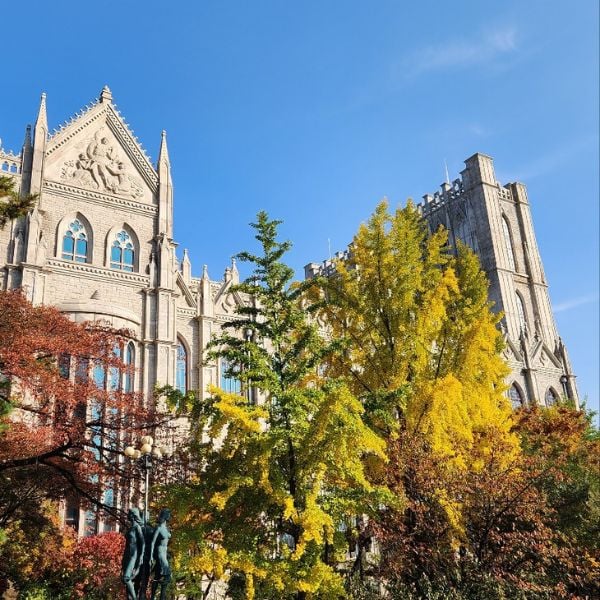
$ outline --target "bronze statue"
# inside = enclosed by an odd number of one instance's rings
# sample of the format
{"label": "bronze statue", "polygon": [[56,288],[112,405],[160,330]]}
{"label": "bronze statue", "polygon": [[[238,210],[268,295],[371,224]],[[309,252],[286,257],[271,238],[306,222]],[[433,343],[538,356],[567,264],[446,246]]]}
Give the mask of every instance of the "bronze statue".
{"label": "bronze statue", "polygon": [[154,532],[151,544],[151,554],[154,561],[154,576],[151,589],[151,600],[154,600],[159,584],[161,588],[160,600],[166,600],[166,593],[168,585],[171,580],[171,570],[168,562],[167,551],[168,542],[171,536],[167,523],[171,516],[171,511],[165,508],[159,513],[158,524]]}
{"label": "bronze statue", "polygon": [[147,522],[143,529],[145,541],[145,547],[143,561],[140,570],[136,579],[135,586],[137,590],[138,600],[146,600],[147,596],[147,590],[152,567],[152,541],[155,529],[149,524]]}
{"label": "bronze statue", "polygon": [[128,519],[130,523],[130,527],[125,534],[126,542],[125,548],[122,560],[122,580],[125,585],[127,596],[127,600],[137,600],[137,596],[134,584],[134,580],[138,573],[144,557],[145,543],[142,527],[143,522],[138,508],[131,508],[128,512]]}

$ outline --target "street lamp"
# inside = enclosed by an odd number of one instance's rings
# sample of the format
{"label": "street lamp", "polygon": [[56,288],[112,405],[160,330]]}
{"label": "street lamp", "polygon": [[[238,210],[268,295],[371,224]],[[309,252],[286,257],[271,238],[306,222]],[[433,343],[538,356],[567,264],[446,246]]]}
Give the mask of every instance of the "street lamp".
{"label": "street lamp", "polygon": [[560,381],[562,385],[565,398],[568,399],[569,397],[568,390],[567,386],[568,378],[567,376],[563,374],[560,378]]}
{"label": "street lamp", "polygon": [[[246,387],[246,397],[249,404],[254,404],[253,391],[251,386],[251,382],[249,378],[247,378],[245,383]],[[247,343],[254,341],[254,331],[251,327],[244,328],[244,338]],[[248,348],[248,362],[250,359],[250,351]]]}
{"label": "street lamp", "polygon": [[143,436],[139,441],[139,449],[133,446],[127,446],[124,451],[124,454],[133,461],[136,462],[139,469],[144,472],[145,487],[144,491],[145,495],[144,508],[144,525],[148,525],[149,491],[149,477],[155,461],[159,460],[164,457],[169,457],[169,450],[164,446],[154,445],[154,439],[150,436]]}

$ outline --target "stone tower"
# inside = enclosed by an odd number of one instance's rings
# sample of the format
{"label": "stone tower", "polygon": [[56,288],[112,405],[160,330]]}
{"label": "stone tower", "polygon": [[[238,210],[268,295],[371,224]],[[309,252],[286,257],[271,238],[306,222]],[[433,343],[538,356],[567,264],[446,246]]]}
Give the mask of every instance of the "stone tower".
{"label": "stone tower", "polygon": [[496,180],[492,158],[478,153],[467,159],[460,178],[443,184],[439,192],[425,195],[418,207],[433,232],[440,224],[448,229],[451,243],[455,244],[458,239],[469,245],[478,255],[490,281],[489,297],[494,304],[493,309],[504,313],[501,325],[506,341],[505,357],[512,370],[507,382],[511,399],[514,405],[537,402],[548,406],[563,395],[578,404],[577,388],[565,346],[557,332],[541,258],[535,236],[526,187],[521,183],[510,183],[503,186]]}
{"label": "stone tower", "polygon": [[[507,381],[509,395],[514,406],[536,403],[547,405],[554,403],[561,397],[566,397],[578,404],[577,388],[565,346],[558,334],[549,297],[547,284],[535,236],[526,189],[522,183],[499,184],[495,177],[492,158],[482,154],[476,154],[465,161],[466,167],[453,183],[445,182],[434,195],[427,194],[417,207],[433,233],[441,224],[449,231],[449,242],[455,247],[457,239],[463,241],[476,252],[490,281],[489,296],[495,311],[504,313],[501,326],[506,342],[504,356],[512,370]],[[321,264],[309,263],[305,268],[305,275],[308,279],[318,273],[329,275],[335,267],[335,263],[329,259]],[[343,260],[348,251],[337,253],[335,258]]]}

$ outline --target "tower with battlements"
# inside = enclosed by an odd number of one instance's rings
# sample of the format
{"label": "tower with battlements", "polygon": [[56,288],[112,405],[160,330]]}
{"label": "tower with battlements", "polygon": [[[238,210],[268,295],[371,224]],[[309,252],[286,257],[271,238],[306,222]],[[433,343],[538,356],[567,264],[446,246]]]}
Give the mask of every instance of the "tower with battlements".
{"label": "tower with battlements", "polygon": [[[456,181],[443,183],[440,191],[426,195],[417,207],[433,232],[441,225],[448,230],[450,243],[454,246],[459,239],[476,252],[490,281],[489,296],[495,311],[504,313],[501,324],[506,344],[504,355],[512,370],[507,381],[509,395],[514,406],[537,403],[548,406],[564,396],[578,404],[577,388],[565,345],[559,336],[553,314],[541,258],[535,236],[526,186],[521,183],[500,184],[495,177],[492,157],[476,154],[465,161],[466,167]],[[320,264],[310,263],[305,269],[305,277],[314,276],[317,272],[327,274],[334,266],[331,260]],[[345,253],[338,253],[337,258],[343,258]]]}

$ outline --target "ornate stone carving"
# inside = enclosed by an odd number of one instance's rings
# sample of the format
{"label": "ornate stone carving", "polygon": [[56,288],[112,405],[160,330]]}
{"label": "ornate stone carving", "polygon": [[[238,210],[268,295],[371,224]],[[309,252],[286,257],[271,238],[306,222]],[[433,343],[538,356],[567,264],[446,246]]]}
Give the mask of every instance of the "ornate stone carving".
{"label": "ornate stone carving", "polygon": [[80,152],[77,159],[65,161],[61,171],[61,179],[70,184],[87,188],[108,192],[112,194],[126,196],[136,199],[143,195],[143,188],[141,182],[129,173],[128,165],[122,160],[115,146],[111,145],[109,138],[103,135],[103,126],[96,131],[93,138],[88,138],[76,146],[82,149],[85,145],[85,150]]}

